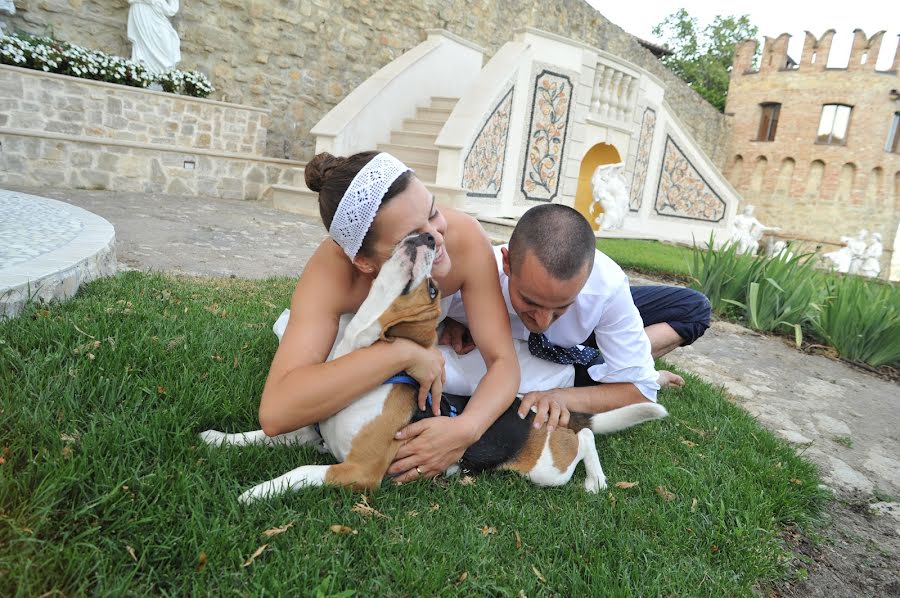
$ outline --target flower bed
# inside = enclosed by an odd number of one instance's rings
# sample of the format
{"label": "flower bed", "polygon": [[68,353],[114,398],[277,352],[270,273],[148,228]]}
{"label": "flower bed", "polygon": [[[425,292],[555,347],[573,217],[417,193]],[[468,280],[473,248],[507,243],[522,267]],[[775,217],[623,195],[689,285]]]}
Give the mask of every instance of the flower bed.
{"label": "flower bed", "polygon": [[207,97],[214,89],[205,75],[196,71],[171,70],[157,75],[150,73],[141,65],[126,59],[53,39],[13,34],[0,36],[0,63],[82,78],[142,88],[146,88],[155,83],[160,85],[163,91],[200,98]]}

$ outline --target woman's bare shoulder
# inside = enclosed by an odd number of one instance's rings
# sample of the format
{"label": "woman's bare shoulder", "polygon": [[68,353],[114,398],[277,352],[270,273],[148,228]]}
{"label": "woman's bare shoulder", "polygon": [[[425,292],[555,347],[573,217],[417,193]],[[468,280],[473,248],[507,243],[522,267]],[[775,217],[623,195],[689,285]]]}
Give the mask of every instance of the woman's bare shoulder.
{"label": "woman's bare shoulder", "polygon": [[456,259],[462,259],[466,261],[473,258],[479,259],[490,252],[490,241],[485,231],[477,219],[470,215],[454,209],[444,208],[444,214],[448,224],[447,229],[447,242],[452,256]]}
{"label": "woman's bare shoulder", "polygon": [[292,299],[292,309],[301,309],[306,312],[311,306],[317,306],[320,310],[339,313],[344,313],[345,304],[351,299],[356,282],[355,269],[338,246],[329,239],[325,239],[309,259],[296,285]]}

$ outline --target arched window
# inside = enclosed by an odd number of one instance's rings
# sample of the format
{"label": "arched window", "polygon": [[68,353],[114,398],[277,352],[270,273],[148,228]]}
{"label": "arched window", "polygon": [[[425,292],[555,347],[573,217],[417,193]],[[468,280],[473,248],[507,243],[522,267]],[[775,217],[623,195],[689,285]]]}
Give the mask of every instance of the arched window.
{"label": "arched window", "polygon": [[852,107],[848,105],[838,104],[827,104],[823,106],[816,141],[815,143],[835,145],[844,145],[846,142],[848,126]]}

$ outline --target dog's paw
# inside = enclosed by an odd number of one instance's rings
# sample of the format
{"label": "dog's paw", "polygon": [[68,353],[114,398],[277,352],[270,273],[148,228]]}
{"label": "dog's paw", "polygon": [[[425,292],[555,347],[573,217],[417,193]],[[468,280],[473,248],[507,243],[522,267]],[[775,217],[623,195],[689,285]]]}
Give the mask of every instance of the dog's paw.
{"label": "dog's paw", "polygon": [[588,475],[585,480],[584,485],[586,491],[595,494],[599,492],[607,487],[607,483],[605,477],[599,478]]}
{"label": "dog's paw", "polygon": [[271,495],[271,487],[266,484],[260,484],[244,492],[238,497],[238,501],[243,504],[247,505],[266,498]]}
{"label": "dog's paw", "polygon": [[210,429],[199,434],[199,437],[206,443],[210,445],[219,446],[226,444],[227,434],[219,431]]}

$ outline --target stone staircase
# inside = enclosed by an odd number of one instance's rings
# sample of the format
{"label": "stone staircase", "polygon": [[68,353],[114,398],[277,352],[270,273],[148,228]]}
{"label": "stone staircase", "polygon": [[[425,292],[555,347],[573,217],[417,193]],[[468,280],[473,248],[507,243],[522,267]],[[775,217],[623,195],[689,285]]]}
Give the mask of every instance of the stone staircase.
{"label": "stone staircase", "polygon": [[[405,118],[401,129],[391,132],[390,143],[378,144],[377,149],[390,153],[405,163],[416,172],[417,177],[433,191],[437,192],[435,185],[439,151],[434,145],[437,136],[449,117],[459,98],[432,97],[429,107],[418,107],[414,118]],[[317,194],[304,187],[295,187],[280,185],[272,185],[263,194],[262,199],[270,201],[273,208],[310,216],[319,217]]]}

